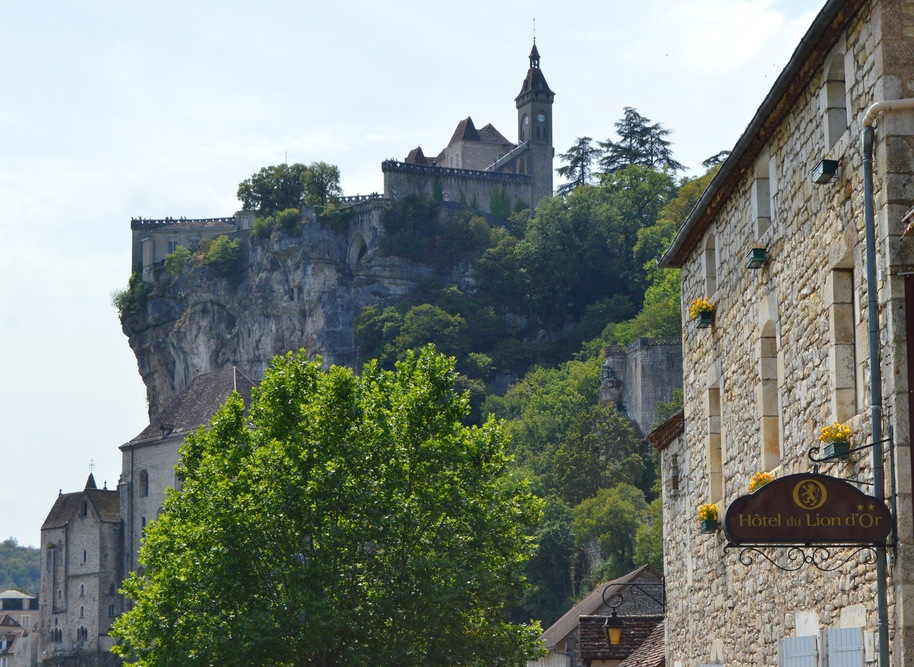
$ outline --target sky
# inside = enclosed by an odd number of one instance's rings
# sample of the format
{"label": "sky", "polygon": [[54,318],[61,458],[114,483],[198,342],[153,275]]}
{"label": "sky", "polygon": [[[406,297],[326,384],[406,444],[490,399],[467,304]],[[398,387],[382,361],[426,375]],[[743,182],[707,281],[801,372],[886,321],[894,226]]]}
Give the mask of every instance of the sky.
{"label": "sky", "polygon": [[0,0],[0,348],[3,352],[0,416],[4,474],[0,489],[0,540],[13,536],[22,545],[39,546],[40,527],[59,492],[81,491],[91,470],[99,486],[117,487],[121,446],[149,424],[144,385],[110,299],[112,291],[125,287],[130,271],[130,217],[218,217],[238,210],[237,185],[262,167],[282,163],[325,161],[339,166],[345,195],[383,191],[381,161],[402,158],[416,145],[432,156],[445,146],[458,122],[470,115],[478,128],[490,122],[506,137],[516,140],[516,97],[525,75],[534,32],[544,74],[555,95],[553,123],[556,153],[566,152],[578,137],[611,138],[626,105],[670,130],[674,157],[696,175],[702,160],[735,144],[825,0],[529,0],[397,1],[339,0],[335,2],[202,0],[144,2]]}

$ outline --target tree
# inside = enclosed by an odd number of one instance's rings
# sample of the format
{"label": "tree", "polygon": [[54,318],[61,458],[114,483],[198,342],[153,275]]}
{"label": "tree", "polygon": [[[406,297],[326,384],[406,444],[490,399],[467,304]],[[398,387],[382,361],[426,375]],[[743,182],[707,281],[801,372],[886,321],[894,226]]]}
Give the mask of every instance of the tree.
{"label": "tree", "polygon": [[672,156],[671,143],[666,139],[673,131],[662,127],[659,123],[651,124],[649,119],[641,115],[632,107],[624,107],[624,117],[615,123],[619,140],[615,142],[610,139],[599,143],[604,154],[599,163],[606,174],[631,165],[638,165],[654,168],[665,168],[674,172],[684,169],[683,165],[677,162]]}
{"label": "tree", "polygon": [[338,167],[324,162],[314,162],[309,165],[300,163],[275,165],[263,168],[239,184],[237,196],[242,203],[244,210],[256,211],[262,217],[271,216],[285,209],[298,209],[314,206],[325,206],[338,200],[342,193],[340,185],[340,175]]}
{"label": "tree", "polygon": [[266,217],[288,208],[299,209],[304,206],[305,188],[303,177],[308,168],[305,164],[297,163],[291,165],[283,163],[278,165],[264,167],[250,177],[239,184],[237,196],[242,203],[243,209],[257,212],[261,216]]}
{"label": "tree", "polygon": [[324,162],[314,162],[309,165],[302,177],[305,190],[304,206],[325,206],[338,201],[342,195],[342,189],[340,185],[340,172],[338,167]]}
{"label": "tree", "polygon": [[603,568],[602,575],[611,578],[618,577],[634,568],[635,539],[639,528],[647,523],[649,515],[648,506],[642,491],[630,484],[621,483],[611,488],[601,490],[595,497],[587,499],[575,508],[572,528],[578,544],[583,545],[593,541],[597,542],[603,555],[608,562],[608,568]]}
{"label": "tree", "polygon": [[557,169],[557,174],[568,181],[557,189],[557,194],[564,195],[570,193],[577,187],[590,184],[593,163],[598,160],[601,154],[601,150],[592,144],[593,138],[585,136],[577,139],[575,144],[565,153],[560,154],[559,158],[568,164]]}
{"label": "tree", "polygon": [[506,600],[519,598],[524,589],[523,571],[542,506],[521,483],[509,477],[503,430],[493,419],[481,427],[462,427],[468,401],[454,391],[454,362],[427,347],[387,372],[370,362],[358,376],[339,366],[323,372],[320,361],[307,362],[304,351],[273,360],[247,414],[239,396],[230,398],[206,428],[186,438],[178,473],[183,487],[169,492],[162,516],[148,526],[140,556],[143,572],[130,575],[123,588],[134,605],[115,622],[116,652],[143,667],[174,665],[334,666],[351,665],[519,665],[535,654],[539,627],[511,623],[504,614]]}

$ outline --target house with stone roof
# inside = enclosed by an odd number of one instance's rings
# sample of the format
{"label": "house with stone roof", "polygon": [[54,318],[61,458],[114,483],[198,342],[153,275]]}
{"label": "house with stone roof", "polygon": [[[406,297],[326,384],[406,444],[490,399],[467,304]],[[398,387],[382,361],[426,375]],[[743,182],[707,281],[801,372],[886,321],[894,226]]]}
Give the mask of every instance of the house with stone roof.
{"label": "house with stone roof", "polygon": [[[645,565],[627,574],[598,586],[543,632],[539,639],[548,651],[544,657],[527,663],[528,667],[613,667],[627,658],[649,638],[658,624],[663,621],[664,591],[661,576],[649,565]],[[621,643],[613,646],[608,644],[603,626],[613,609],[624,622]]]}
{"label": "house with stone roof", "polygon": [[[684,411],[651,437],[662,456],[666,588],[666,662],[671,665],[914,665],[914,509],[912,505],[911,424],[914,372],[911,366],[914,318],[914,239],[904,236],[914,202],[914,6],[909,0],[828,0],[661,260],[661,266],[681,268],[683,313],[693,299],[704,298],[716,305],[709,327],[687,319],[683,326]],[[783,493],[783,504],[804,528],[778,542],[756,529],[757,540],[733,537],[734,519],[754,473],[773,474],[777,489],[787,489],[793,480],[833,480],[872,499],[842,513],[824,514],[808,499]],[[880,504],[894,519],[890,535],[840,546],[856,512],[876,511]],[[835,422],[849,426],[853,452],[828,459],[817,438],[822,428]],[[696,507],[716,503],[725,530],[700,530]],[[743,525],[772,531],[783,518],[758,512]],[[812,537],[817,520],[836,526],[830,537]]]}

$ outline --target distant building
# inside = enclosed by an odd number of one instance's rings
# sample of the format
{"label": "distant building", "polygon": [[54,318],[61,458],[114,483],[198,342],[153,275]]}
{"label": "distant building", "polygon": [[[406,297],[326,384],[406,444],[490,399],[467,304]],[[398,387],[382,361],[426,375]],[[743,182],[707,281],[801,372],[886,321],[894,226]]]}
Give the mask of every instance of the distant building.
{"label": "distant building", "polygon": [[226,398],[236,390],[248,404],[254,383],[233,367],[229,370],[197,376],[135,439],[122,446],[122,471],[117,490],[98,489],[91,473],[83,491],[59,495],[41,529],[41,569],[40,652],[41,664],[47,667],[95,667],[109,664],[113,642],[108,632],[113,621],[124,611],[126,602],[118,592],[123,579],[138,566],[137,557],[142,536],[147,524],[162,512],[166,488],[179,486],[174,469],[179,460],[179,448],[188,434],[207,424]]}
{"label": "distant building", "polygon": [[9,590],[0,593],[0,667],[32,667],[37,664],[38,656],[39,598],[17,591]]}

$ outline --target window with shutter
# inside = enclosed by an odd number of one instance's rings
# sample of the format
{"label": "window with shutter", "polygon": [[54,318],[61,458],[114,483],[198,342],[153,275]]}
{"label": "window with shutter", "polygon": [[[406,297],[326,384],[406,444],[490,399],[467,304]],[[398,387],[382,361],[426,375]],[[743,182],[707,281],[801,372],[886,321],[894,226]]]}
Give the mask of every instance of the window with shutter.
{"label": "window with shutter", "polygon": [[864,645],[863,628],[856,627],[854,628],[843,628],[829,629],[827,635],[827,654],[829,667],[864,667]]}
{"label": "window with shutter", "polygon": [[803,636],[801,637],[790,637],[782,638],[779,643],[779,667],[818,667],[817,636]]}

